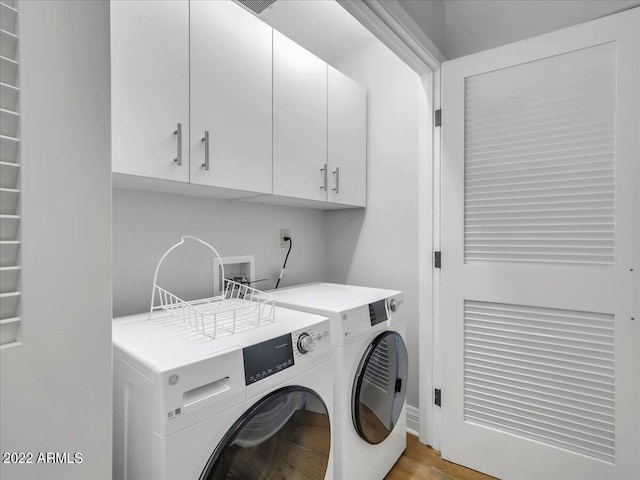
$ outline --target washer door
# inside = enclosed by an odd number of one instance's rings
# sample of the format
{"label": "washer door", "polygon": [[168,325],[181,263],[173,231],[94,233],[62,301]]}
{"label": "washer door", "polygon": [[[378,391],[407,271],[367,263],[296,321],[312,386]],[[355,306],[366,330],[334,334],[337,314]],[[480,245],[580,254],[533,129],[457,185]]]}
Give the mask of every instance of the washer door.
{"label": "washer door", "polygon": [[397,332],[386,331],[374,339],[365,352],[356,372],[352,396],[352,419],[357,432],[363,439],[372,444],[378,444],[385,440],[396,425],[406,398],[406,383],[408,372],[408,356],[405,344],[401,336]]}
{"label": "washer door", "polygon": [[230,429],[211,456],[199,480],[220,479],[240,479],[277,478],[281,479],[298,478],[324,479],[329,459],[331,431],[328,412],[325,403],[316,392],[301,386],[289,386],[275,391],[264,397],[243,414]]}

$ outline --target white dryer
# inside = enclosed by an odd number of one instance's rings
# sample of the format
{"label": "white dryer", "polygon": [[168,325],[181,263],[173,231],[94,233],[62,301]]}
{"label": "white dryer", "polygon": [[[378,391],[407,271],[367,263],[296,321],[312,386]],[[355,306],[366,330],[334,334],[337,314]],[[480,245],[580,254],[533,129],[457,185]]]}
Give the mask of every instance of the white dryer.
{"label": "white dryer", "polygon": [[332,348],[330,340],[330,323],[325,317],[276,308],[274,323],[238,333],[213,339],[204,336],[165,312],[154,313],[152,319],[146,314],[115,319],[113,323],[114,367],[114,418],[113,471],[115,480],[141,480],[210,479],[333,478],[333,455]]}
{"label": "white dryer", "polygon": [[335,365],[334,390],[335,428],[334,470],[336,479],[353,480],[383,479],[406,448],[406,387],[408,367],[408,357],[404,339],[405,328],[398,310],[402,300],[402,292],[328,283],[313,283],[271,292],[277,305],[330,317],[335,347],[334,359]]}

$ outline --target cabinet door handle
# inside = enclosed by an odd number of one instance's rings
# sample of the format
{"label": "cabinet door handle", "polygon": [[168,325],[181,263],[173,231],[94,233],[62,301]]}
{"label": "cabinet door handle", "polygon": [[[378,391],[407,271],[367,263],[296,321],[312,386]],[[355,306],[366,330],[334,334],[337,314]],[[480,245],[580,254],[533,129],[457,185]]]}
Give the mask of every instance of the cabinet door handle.
{"label": "cabinet door handle", "polygon": [[322,172],[323,172],[323,184],[320,188],[321,190],[326,191],[327,191],[328,177],[328,173],[327,164],[324,164],[324,167],[319,170]]}
{"label": "cabinet door handle", "polygon": [[177,123],[177,128],[174,132],[175,135],[177,135],[177,156],[174,160],[179,166],[182,165],[182,125],[181,123]]}
{"label": "cabinet door handle", "polygon": [[205,130],[204,135],[204,137],[200,140],[205,143],[205,159],[203,164],[202,165],[208,172],[209,168],[209,132]]}
{"label": "cabinet door handle", "polygon": [[331,189],[337,194],[339,193],[339,167],[336,167],[336,169],[333,173],[335,176],[335,188]]}

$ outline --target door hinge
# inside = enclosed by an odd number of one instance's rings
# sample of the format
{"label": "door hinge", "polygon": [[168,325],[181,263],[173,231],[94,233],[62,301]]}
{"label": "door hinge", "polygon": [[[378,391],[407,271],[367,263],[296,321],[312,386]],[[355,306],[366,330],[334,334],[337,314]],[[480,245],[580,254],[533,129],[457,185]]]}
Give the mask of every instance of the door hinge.
{"label": "door hinge", "polygon": [[397,378],[395,382],[395,393],[397,393],[401,392],[402,386],[402,380],[401,378]]}
{"label": "door hinge", "polygon": [[434,113],[434,124],[436,127],[440,127],[441,126],[442,118],[442,111],[441,109],[437,109]]}
{"label": "door hinge", "polygon": [[439,389],[435,389],[434,398],[434,404],[437,406],[441,406],[441,390]]}
{"label": "door hinge", "polygon": [[434,254],[434,267],[440,269],[441,267],[441,252],[439,251],[435,251]]}

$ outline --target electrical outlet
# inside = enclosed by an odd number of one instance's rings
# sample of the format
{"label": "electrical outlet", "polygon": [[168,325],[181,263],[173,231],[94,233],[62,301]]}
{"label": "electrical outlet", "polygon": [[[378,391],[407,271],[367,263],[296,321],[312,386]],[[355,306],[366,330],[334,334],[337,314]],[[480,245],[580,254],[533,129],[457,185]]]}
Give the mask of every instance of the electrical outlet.
{"label": "electrical outlet", "polygon": [[289,229],[281,229],[280,232],[280,240],[281,248],[288,248],[289,246],[289,242],[284,240],[284,237],[290,237]]}

